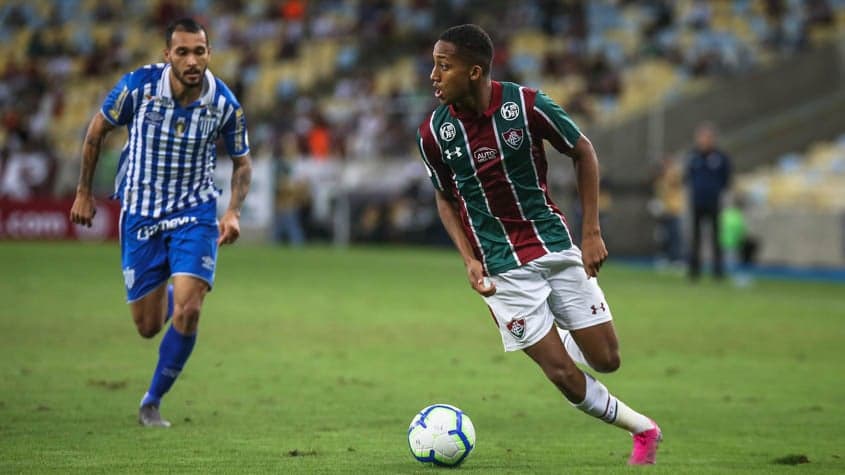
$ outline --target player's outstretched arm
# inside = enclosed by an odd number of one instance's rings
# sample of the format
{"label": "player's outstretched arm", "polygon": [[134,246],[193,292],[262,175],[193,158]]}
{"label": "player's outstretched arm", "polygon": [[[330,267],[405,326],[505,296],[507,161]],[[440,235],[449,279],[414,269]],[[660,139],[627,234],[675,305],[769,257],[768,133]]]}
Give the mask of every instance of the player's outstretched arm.
{"label": "player's outstretched arm", "polygon": [[578,192],[583,211],[582,228],[582,258],[585,270],[589,277],[596,277],[608,254],[601,232],[599,221],[598,203],[599,185],[599,170],[597,154],[591,142],[582,134],[569,154],[573,158],[575,167]]}
{"label": "player's outstretched arm", "polygon": [[75,199],[70,212],[70,219],[74,223],[90,227],[96,211],[92,188],[93,178],[103,142],[108,133],[115,128],[101,113],[97,112],[92,119],[87,130],[82,149],[82,157],[80,173]]}
{"label": "player's outstretched arm", "polygon": [[483,266],[476,258],[469,242],[463,230],[458,209],[456,203],[440,190],[436,190],[436,201],[439,216],[446,230],[464,261],[467,271],[468,278],[473,289],[483,296],[492,296],[496,290],[494,285],[489,282],[485,282]]}
{"label": "player's outstretched arm", "polygon": [[233,168],[231,182],[231,198],[228,208],[219,222],[219,232],[218,245],[234,243],[238,238],[240,234],[239,220],[241,208],[250,188],[252,172],[252,165],[250,156],[249,154],[239,157],[233,158]]}

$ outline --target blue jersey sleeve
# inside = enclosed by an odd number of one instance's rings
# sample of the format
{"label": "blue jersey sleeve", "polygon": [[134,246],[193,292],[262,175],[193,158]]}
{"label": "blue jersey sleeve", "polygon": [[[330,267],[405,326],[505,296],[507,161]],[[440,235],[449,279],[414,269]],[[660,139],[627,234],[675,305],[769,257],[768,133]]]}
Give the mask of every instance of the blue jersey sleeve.
{"label": "blue jersey sleeve", "polygon": [[229,156],[233,158],[244,156],[250,152],[246,121],[243,109],[238,103],[233,103],[234,112],[230,114],[222,128],[223,138]]}
{"label": "blue jersey sleeve", "polygon": [[112,125],[120,126],[129,124],[135,111],[135,95],[133,92],[133,77],[134,73],[128,73],[122,77],[108,95],[105,100],[101,108],[101,112]]}

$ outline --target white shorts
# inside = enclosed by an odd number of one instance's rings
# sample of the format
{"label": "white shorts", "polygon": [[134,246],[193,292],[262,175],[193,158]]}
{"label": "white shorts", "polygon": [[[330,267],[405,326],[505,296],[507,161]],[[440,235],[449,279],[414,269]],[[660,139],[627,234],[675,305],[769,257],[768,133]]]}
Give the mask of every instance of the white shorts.
{"label": "white shorts", "polygon": [[515,269],[488,278],[497,287],[494,296],[484,298],[492,313],[500,330],[505,351],[513,351],[528,348],[545,336],[554,324],[566,330],[575,330],[594,326],[612,320],[611,310],[595,277],[588,279],[584,268],[580,249],[574,246],[566,251],[550,253]]}

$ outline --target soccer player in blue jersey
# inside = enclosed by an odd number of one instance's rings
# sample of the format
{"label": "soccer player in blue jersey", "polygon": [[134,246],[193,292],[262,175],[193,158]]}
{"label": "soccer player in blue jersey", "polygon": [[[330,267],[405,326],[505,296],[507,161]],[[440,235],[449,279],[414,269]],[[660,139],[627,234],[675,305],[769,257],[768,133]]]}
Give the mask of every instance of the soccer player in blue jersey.
{"label": "soccer player in blue jersey", "polygon": [[[175,21],[166,30],[165,63],[146,65],[122,77],[91,121],[83,144],[80,177],[70,217],[75,224],[90,226],[95,213],[92,182],[102,143],[107,134],[118,126],[126,126],[129,138],[121,154],[116,182],[116,194],[122,205],[120,228],[123,276],[133,319],[141,337],[151,338],[158,334],[169,319],[173,319],[160,344],[158,361],[149,388],[142,398],[139,411],[139,423],[145,426],[169,427],[170,423],[162,418],[159,411],[161,400],[181,372],[195,345],[199,318],[204,298],[213,286],[218,245],[234,243],[240,235],[239,220],[240,209],[249,189],[252,170],[245,117],[240,104],[226,85],[208,70],[211,49],[205,27],[188,18]],[[216,199],[219,193],[213,182],[217,138],[222,139],[234,165],[231,180],[231,202],[218,222],[216,214]]]}
{"label": "soccer player in blue jersey", "polygon": [[[459,25],[444,31],[433,47],[433,67],[430,76],[439,105],[420,126],[417,137],[420,153],[435,188],[438,215],[464,261],[471,287],[484,298],[496,322],[506,351],[521,350],[536,362],[547,377],[575,407],[592,416],[626,430],[634,436],[630,465],[654,464],[661,431],[653,421],[616,398],[601,382],[575,365],[575,361],[600,372],[614,372],[620,365],[618,342],[609,306],[596,278],[608,254],[601,233],[598,212],[599,171],[596,151],[565,111],[542,92],[512,83],[493,81],[490,74],[494,46],[486,32],[476,25]],[[573,244],[565,217],[549,195],[544,140],[573,159],[583,213],[581,249]]]}

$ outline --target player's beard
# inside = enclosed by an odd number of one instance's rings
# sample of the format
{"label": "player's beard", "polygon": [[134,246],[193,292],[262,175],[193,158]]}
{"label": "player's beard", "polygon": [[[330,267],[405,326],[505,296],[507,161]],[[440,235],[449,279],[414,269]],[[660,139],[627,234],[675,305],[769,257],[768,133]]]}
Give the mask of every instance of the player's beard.
{"label": "player's beard", "polygon": [[[199,69],[198,67],[194,69],[190,69],[183,72],[180,72],[174,69],[175,76],[180,83],[187,89],[193,89],[202,87],[206,68]],[[195,82],[187,80],[185,76],[191,73],[195,73],[198,75],[198,79]]]}

